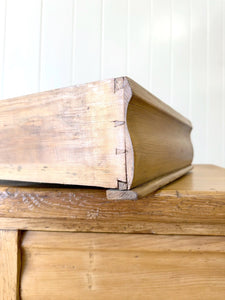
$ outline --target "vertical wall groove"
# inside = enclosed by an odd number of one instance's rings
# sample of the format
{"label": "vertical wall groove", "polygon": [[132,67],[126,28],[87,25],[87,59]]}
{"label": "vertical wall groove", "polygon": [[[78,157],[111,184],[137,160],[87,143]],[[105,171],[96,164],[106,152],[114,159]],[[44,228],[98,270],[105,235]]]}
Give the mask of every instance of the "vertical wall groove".
{"label": "vertical wall groove", "polygon": [[130,23],[129,25],[130,19],[130,0],[127,0],[127,29],[126,50],[126,65],[125,70],[126,68],[126,73],[123,75],[128,75],[129,73],[129,47],[130,31]]}
{"label": "vertical wall groove", "polygon": [[188,81],[189,79],[188,88],[188,116],[191,120],[192,116],[191,114],[192,110],[192,96],[191,98],[192,92],[191,76],[192,74],[192,29],[192,0],[190,0],[189,3],[189,46],[188,55],[189,55],[188,59],[189,69],[188,68],[189,72]]}
{"label": "vertical wall groove", "polygon": [[0,93],[0,98],[4,98],[4,74],[5,62],[5,58],[6,40],[6,27],[7,9],[7,0],[5,0],[4,3],[5,7],[4,8],[4,13],[3,30],[2,48],[2,61],[1,76]]}
{"label": "vertical wall groove", "polygon": [[222,29],[222,39],[223,37],[222,46],[222,87],[223,111],[223,140],[222,138],[223,144],[223,165],[225,168],[225,1],[222,1],[222,20],[223,24]]}
{"label": "vertical wall groove", "polygon": [[[207,43],[206,48],[206,120],[208,119],[209,115],[209,0],[207,0],[206,5],[206,23],[207,25],[206,30],[207,34],[206,43]],[[205,127],[206,135],[206,147],[205,151],[206,155],[206,160],[209,160],[209,154],[208,143],[209,135],[208,126],[206,123],[206,129]]]}
{"label": "vertical wall groove", "polygon": [[100,79],[103,79],[103,64],[104,58],[103,60],[104,52],[104,45],[103,41],[104,33],[104,0],[101,0],[101,33],[100,44],[101,42],[100,49],[101,53],[100,54]]}
{"label": "vertical wall groove", "polygon": [[147,30],[148,40],[148,46],[147,44],[148,50],[148,57],[147,66],[148,70],[147,75],[147,81],[146,88],[150,90],[150,75],[151,71],[150,73],[151,63],[151,24],[150,19],[151,21],[151,0],[149,0],[148,18],[148,23],[147,27],[148,26]]}
{"label": "vertical wall groove", "polygon": [[43,4],[43,0],[39,0],[41,1],[40,10],[40,25],[39,42],[39,58],[38,75],[38,91],[40,91],[41,83],[41,61],[42,45],[42,18]]}
{"label": "vertical wall groove", "polygon": [[173,52],[173,0],[170,0],[170,98],[170,105],[172,105],[173,101],[173,83],[174,69]]}
{"label": "vertical wall groove", "polygon": [[75,36],[74,38],[75,32],[75,0],[73,0],[72,3],[72,33],[71,31],[72,37],[71,36],[72,41],[72,45],[71,58],[71,85],[73,84],[74,80],[74,70],[75,68],[74,63],[74,59],[75,43]]}
{"label": "vertical wall groove", "polygon": [[150,0],[150,39],[149,43],[150,53],[149,62],[150,60],[149,73],[149,88],[150,92],[152,89],[152,23],[153,7],[153,0]]}

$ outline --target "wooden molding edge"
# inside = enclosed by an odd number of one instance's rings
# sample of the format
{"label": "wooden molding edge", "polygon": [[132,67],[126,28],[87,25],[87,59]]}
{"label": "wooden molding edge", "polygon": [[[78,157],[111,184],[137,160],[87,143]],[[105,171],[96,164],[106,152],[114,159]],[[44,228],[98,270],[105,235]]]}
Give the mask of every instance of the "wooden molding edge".
{"label": "wooden molding edge", "polygon": [[191,121],[175,110],[167,104],[160,100],[160,99],[150,92],[136,82],[127,76],[125,77],[128,82],[131,89],[133,95],[140,96],[140,91],[141,89],[141,94],[142,100],[152,106],[176,119],[180,122],[192,128],[192,124]]}
{"label": "wooden molding edge", "polygon": [[157,178],[137,187],[130,190],[125,190],[109,189],[106,191],[106,195],[108,200],[136,200],[144,197],[165,185],[175,180],[189,172],[194,167],[191,165],[161,177]]}

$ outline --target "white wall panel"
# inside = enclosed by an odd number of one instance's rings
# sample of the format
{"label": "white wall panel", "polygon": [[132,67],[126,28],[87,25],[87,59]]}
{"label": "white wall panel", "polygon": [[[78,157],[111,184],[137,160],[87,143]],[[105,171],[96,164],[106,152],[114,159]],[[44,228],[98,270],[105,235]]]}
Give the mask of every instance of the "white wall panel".
{"label": "white wall panel", "polygon": [[40,59],[41,59],[40,66],[40,91],[71,85],[72,65],[73,25],[73,0],[43,0],[42,15]]}
{"label": "white wall panel", "polygon": [[170,103],[170,92],[171,70],[171,0],[152,0],[151,11],[152,9],[151,16],[152,17],[151,24],[151,35],[152,33],[151,42],[151,58],[150,62],[151,74],[151,82],[150,87],[153,94],[154,94],[166,103]]}
{"label": "white wall panel", "polygon": [[213,163],[217,164],[224,160],[224,156],[223,147],[221,142],[219,142],[223,133],[223,110],[222,110],[224,99],[222,98],[223,80],[222,76],[223,76],[222,68],[223,58],[223,47],[222,24],[223,26],[222,17],[222,0],[216,0],[212,1],[209,1],[208,8],[208,61],[207,59],[208,67],[208,88],[207,92],[208,96],[207,119],[207,143],[206,147],[207,151],[207,159]]}
{"label": "white wall panel", "polygon": [[100,64],[101,60],[101,27],[102,1],[100,0],[92,1],[94,0],[77,0],[76,5],[76,9],[75,15],[76,19],[75,26],[75,45],[74,49],[75,53],[74,70],[73,82],[80,83],[95,81],[99,79],[101,72],[101,68]]}
{"label": "white wall panel", "polygon": [[4,66],[4,55],[5,37],[5,25],[6,7],[6,0],[1,0],[0,3],[0,100],[3,96],[3,84]]}
{"label": "white wall panel", "polygon": [[191,119],[194,128],[192,135],[195,153],[194,163],[213,163],[225,166],[225,0],[19,0],[0,0],[0,98],[11,97],[85,82],[124,75],[130,76],[154,94],[183,114]]}
{"label": "white wall panel", "polygon": [[189,109],[190,87],[189,77],[190,59],[190,3],[192,3],[188,0],[174,0],[171,2],[172,8],[172,14],[171,18],[172,26],[171,32],[172,36],[171,47],[171,82],[170,91],[171,91],[170,98],[171,96],[170,102],[173,107],[182,114],[187,117],[189,117]]}
{"label": "white wall panel", "polygon": [[150,57],[150,8],[151,8],[149,0],[135,1],[137,0],[130,0],[128,4],[128,10],[129,14],[128,19],[128,42],[127,57],[128,67],[127,71],[129,76],[140,84],[147,89],[149,89],[149,83],[150,69],[149,65]]}
{"label": "white wall panel", "polygon": [[207,107],[207,6],[205,5],[206,1],[204,0],[191,0],[191,52],[190,83],[191,89],[190,93],[191,107],[191,118],[193,125],[192,139],[194,144],[194,161],[201,163],[207,161],[206,144],[206,137],[207,121],[206,117]]}
{"label": "white wall panel", "polygon": [[12,0],[7,0],[6,30],[5,43],[4,67],[3,90],[3,97],[7,98],[19,95],[31,93],[36,91],[38,87],[38,75],[39,53],[40,14],[40,5],[41,1],[37,0],[22,0],[18,1]]}
{"label": "white wall panel", "polygon": [[222,138],[221,138],[223,146],[223,165],[225,168],[225,1],[223,1],[222,4],[222,14],[223,20],[222,31],[222,35],[223,41],[222,39],[223,44],[222,53],[222,61],[223,61],[222,66],[223,72],[222,70],[223,76],[223,91],[221,97],[222,95],[223,109],[223,125]]}
{"label": "white wall panel", "polygon": [[103,13],[102,32],[103,30],[102,39],[102,66],[101,64],[102,72],[102,78],[107,78],[120,76],[126,74],[127,58],[126,59],[127,43],[127,23],[128,17],[127,4],[127,0],[104,0],[103,3]]}

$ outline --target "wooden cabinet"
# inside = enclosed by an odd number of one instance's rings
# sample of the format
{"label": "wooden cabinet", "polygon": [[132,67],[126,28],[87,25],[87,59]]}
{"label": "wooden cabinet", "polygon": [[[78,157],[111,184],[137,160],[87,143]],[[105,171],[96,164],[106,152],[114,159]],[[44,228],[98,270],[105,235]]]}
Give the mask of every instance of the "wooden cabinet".
{"label": "wooden cabinet", "polygon": [[225,287],[225,170],[219,167],[202,165],[194,167],[192,172],[160,190],[140,200],[107,200],[103,189],[77,189],[53,187],[40,187],[22,184],[16,187],[15,183],[1,182],[0,193],[0,273],[0,299],[80,299],[210,299],[224,299]]}

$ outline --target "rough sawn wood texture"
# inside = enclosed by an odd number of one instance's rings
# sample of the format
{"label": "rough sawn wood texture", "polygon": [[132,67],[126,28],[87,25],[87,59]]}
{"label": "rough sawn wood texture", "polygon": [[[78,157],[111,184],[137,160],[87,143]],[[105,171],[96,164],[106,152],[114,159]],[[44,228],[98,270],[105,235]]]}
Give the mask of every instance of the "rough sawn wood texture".
{"label": "rough sawn wood texture", "polygon": [[1,182],[0,193],[0,201],[1,205],[0,216],[0,227],[4,229],[18,229],[25,230],[28,228],[34,230],[99,232],[144,233],[173,234],[206,234],[221,235],[225,234],[225,169],[210,165],[195,165],[193,171],[163,188],[139,200],[107,200],[104,189],[69,188],[34,186],[27,184],[19,183],[23,186],[16,186],[15,183],[5,182]]}
{"label": "rough sawn wood texture", "polygon": [[225,169],[210,165],[196,165],[190,173],[159,190],[139,200],[106,200],[105,189],[95,188],[77,188],[24,183],[0,181],[0,299],[20,299],[25,300],[50,299],[109,299],[130,300],[145,299],[149,300],[180,299],[184,300],[195,299],[224,299],[225,289]]}
{"label": "rough sawn wood texture", "polygon": [[193,154],[192,145],[190,139],[191,123],[185,118],[129,78],[121,77],[44,92],[0,101],[0,179],[94,186],[127,190],[191,165]]}

